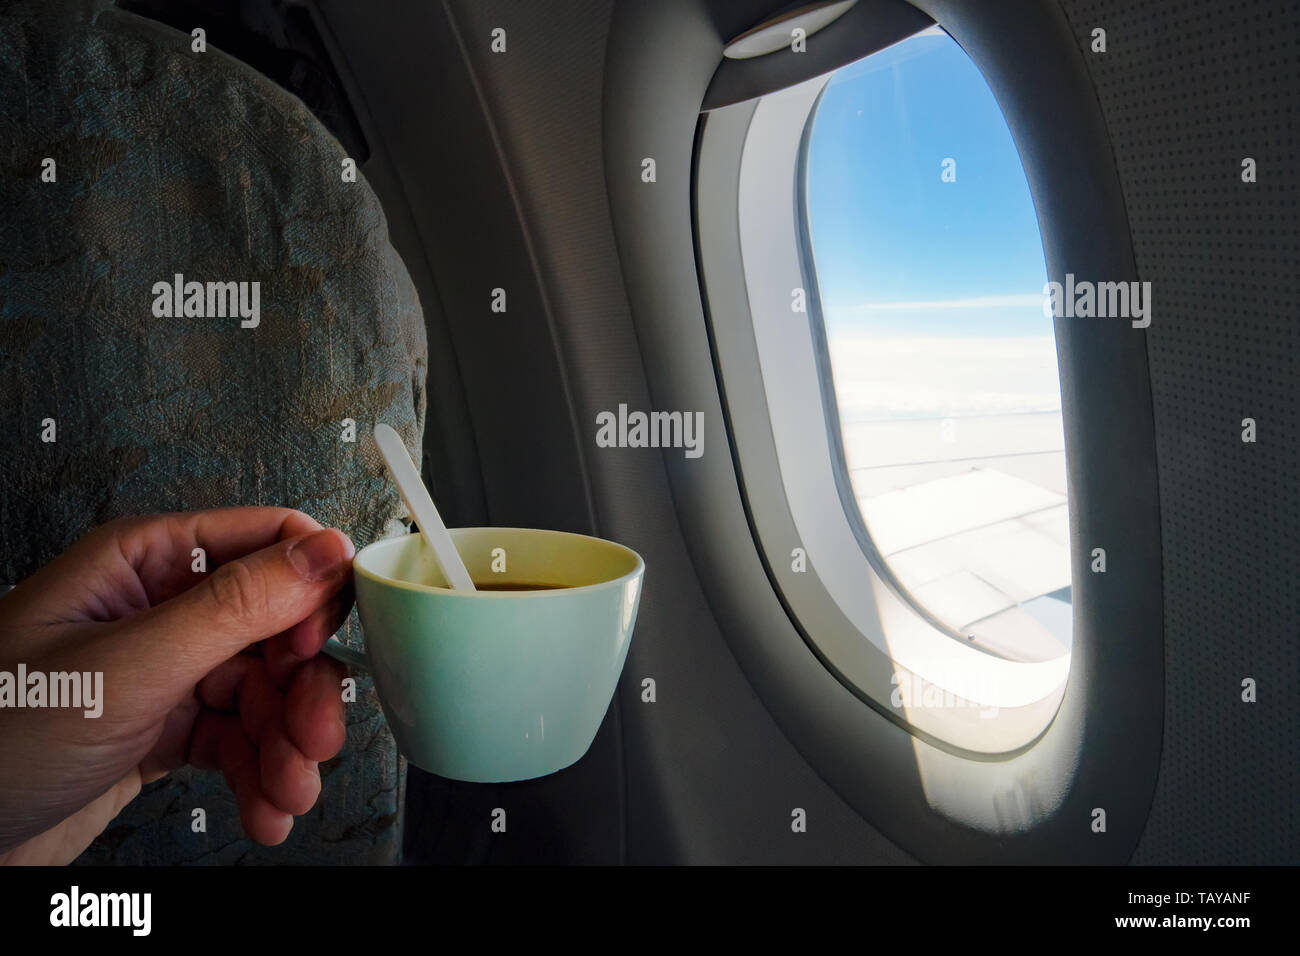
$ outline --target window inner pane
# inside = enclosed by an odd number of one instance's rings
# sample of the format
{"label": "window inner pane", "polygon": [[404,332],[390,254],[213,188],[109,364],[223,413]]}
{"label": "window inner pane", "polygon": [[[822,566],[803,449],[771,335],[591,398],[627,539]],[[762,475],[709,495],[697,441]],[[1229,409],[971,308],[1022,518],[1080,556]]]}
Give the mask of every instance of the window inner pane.
{"label": "window inner pane", "polygon": [[950,37],[936,27],[844,68],[830,80],[813,119],[806,163],[806,211],[849,476],[866,526],[878,551],[915,603],[982,646],[1017,660],[1048,660],[1068,652],[1071,632],[1069,523],[1059,379],[1052,321],[1043,311],[1044,253],[1028,185],[1005,119],[977,68]]}

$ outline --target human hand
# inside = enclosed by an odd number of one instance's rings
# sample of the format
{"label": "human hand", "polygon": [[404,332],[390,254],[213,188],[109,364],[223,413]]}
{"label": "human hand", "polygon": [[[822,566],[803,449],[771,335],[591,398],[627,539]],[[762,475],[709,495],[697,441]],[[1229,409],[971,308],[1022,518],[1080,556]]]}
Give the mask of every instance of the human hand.
{"label": "human hand", "polygon": [[[320,793],[318,762],[335,756],[345,740],[340,684],[343,666],[316,654],[350,612],[352,544],[344,534],[291,509],[250,507],[121,519],[98,528],[0,599],[0,672],[59,672],[102,673],[102,715],[88,718],[82,707],[0,708],[0,863],[70,863],[145,784],[184,764],[222,771],[237,800],[244,829],[257,842],[276,845],[288,836],[295,816],[310,810]],[[194,548],[205,550],[208,572],[192,571]]]}

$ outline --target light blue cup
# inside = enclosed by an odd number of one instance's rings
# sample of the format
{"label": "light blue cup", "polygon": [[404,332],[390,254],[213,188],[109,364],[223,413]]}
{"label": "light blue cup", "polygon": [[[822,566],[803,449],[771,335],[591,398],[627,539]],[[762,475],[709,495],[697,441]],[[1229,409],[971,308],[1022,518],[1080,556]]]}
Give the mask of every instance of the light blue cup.
{"label": "light blue cup", "polygon": [[478,782],[506,782],[540,777],[571,765],[586,753],[605,715],[627,655],[639,602],[645,563],[634,551],[609,541],[558,531],[497,528],[462,528],[449,531],[475,584],[545,584],[561,586],[553,590],[458,592],[450,589],[420,534],[381,540],[361,550],[353,560],[356,601],[367,647],[362,653],[331,639],[324,652],[372,672],[378,696],[399,749],[417,767],[448,778]]}

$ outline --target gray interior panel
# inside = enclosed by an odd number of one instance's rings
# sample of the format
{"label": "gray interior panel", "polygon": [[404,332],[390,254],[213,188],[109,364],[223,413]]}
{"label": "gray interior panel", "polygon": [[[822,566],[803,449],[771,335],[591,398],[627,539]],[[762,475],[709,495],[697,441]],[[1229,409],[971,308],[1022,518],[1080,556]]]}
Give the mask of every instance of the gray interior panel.
{"label": "gray interior panel", "polygon": [[[611,9],[607,2],[548,6],[473,3],[455,7],[465,36],[484,38],[471,49],[488,102],[499,112],[504,150],[521,176],[524,211],[557,313],[589,454],[587,459],[598,512],[597,533],[624,542],[644,555],[648,571],[637,628],[619,694],[623,719],[627,776],[628,858],[631,862],[896,861],[903,857],[850,810],[819,780],[786,742],[741,675],[719,634],[681,537],[663,462],[682,460],[681,452],[649,449],[594,449],[595,415],[622,403],[637,409],[664,408],[647,387],[640,346],[625,295],[606,195],[611,175],[640,184],[640,161],[612,174],[602,159],[605,49]],[[485,39],[495,25],[520,39],[513,55],[491,56]],[[791,833],[790,813],[803,806],[817,823],[806,835]],[[725,455],[716,417],[706,409],[706,447]],[[656,679],[657,702],[641,702],[642,678]],[[679,254],[691,257],[688,230]]]}
{"label": "gray interior panel", "polygon": [[[912,5],[894,0],[859,0],[856,4],[830,25],[814,34],[816,40],[807,44],[804,53],[797,56],[767,55],[744,59],[722,59],[705,94],[701,109],[710,110],[766,94],[831,71],[902,39],[931,25],[931,19]],[[721,38],[729,38],[753,25],[757,4],[714,2],[710,10]]]}
{"label": "gray interior panel", "polygon": [[[800,639],[753,545],[710,346],[693,245],[692,176],[699,111],[804,78],[810,63],[719,66],[721,43],[782,6],[771,2],[595,0],[544,5],[498,0],[374,8],[329,0],[319,3],[345,78],[353,77],[373,154],[366,172],[385,203],[410,207],[389,220],[430,312],[431,369],[449,368],[447,383],[430,383],[429,468],[462,521],[583,529],[630,545],[647,560],[646,591],[622,684],[591,754],[571,770],[541,781],[489,789],[412,775],[407,857],[420,860],[651,862],[1295,862],[1300,850],[1293,807],[1300,603],[1296,562],[1296,326],[1295,191],[1296,13],[1292,5],[1262,0],[1247,15],[1200,0],[1179,0],[1140,10],[1109,0],[986,3],[917,0],[915,7],[947,28],[982,70],[1006,115],[1030,179],[1051,273],[1153,281],[1156,307],[1152,328],[1057,322],[1073,508],[1076,668],[1041,767],[1076,767],[1050,784],[1015,770],[998,798],[1010,813],[1036,818],[1035,786],[1059,809],[1022,839],[995,841],[930,809],[915,770],[916,737],[874,713],[835,679]],[[596,448],[595,415],[619,407],[704,412],[706,456],[688,460],[677,450]],[[509,841],[492,841],[483,822],[494,805],[517,808]],[[835,23],[811,39],[845,52],[852,38]],[[487,292],[509,286],[509,317],[487,312]],[[1104,839],[1088,834],[1090,808],[1111,810]],[[1091,547],[1107,547],[1111,571],[1086,573]],[[1258,159],[1260,183],[1239,182],[1243,155]],[[1259,704],[1240,703],[1240,680],[1260,680]],[[1109,52],[1089,52],[1093,26],[1108,28]],[[1240,420],[1258,419],[1259,442],[1241,444]],[[807,809],[808,833],[791,833],[790,812]],[[490,51],[492,29],[507,30],[507,53]],[[900,5],[862,0],[855,18]],[[657,181],[641,181],[643,158],[656,158]],[[641,681],[656,680],[657,701],[642,702]],[[428,63],[416,83],[401,61]]]}
{"label": "gray interior panel", "polygon": [[[1294,235],[1300,216],[1295,111],[1300,99],[1300,6],[1278,0],[1239,5],[1187,0],[1148,6],[1098,0],[1063,0],[1081,50],[1089,51],[1094,27],[1107,29],[1108,53],[1086,57],[1112,142],[1132,229],[1139,275],[1152,283],[1158,311],[1148,334],[1161,498],[1165,613],[1165,740],[1154,804],[1134,862],[1148,864],[1300,863],[1300,744],[1300,518],[1296,498],[1300,443],[1297,385],[1300,380],[1300,264]],[[1240,162],[1247,156],[1257,160],[1258,182],[1242,183]],[[1242,418],[1257,420],[1258,442],[1242,443]],[[1241,700],[1245,677],[1258,682],[1257,703]]]}

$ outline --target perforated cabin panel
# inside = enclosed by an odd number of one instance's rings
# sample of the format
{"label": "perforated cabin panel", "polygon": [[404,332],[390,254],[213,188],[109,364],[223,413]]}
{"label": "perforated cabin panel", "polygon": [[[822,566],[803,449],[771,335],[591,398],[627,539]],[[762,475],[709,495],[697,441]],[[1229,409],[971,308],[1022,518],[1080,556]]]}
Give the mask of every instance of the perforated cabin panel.
{"label": "perforated cabin panel", "polygon": [[[1300,462],[1300,334],[1296,115],[1300,100],[1300,4],[1279,0],[1245,3],[1197,0],[1136,4],[1122,0],[1061,0],[1089,67],[1111,137],[1129,216],[1140,279],[1152,282],[1152,326],[1146,331],[1156,426],[1162,529],[1166,684],[1163,752],[1154,803],[1133,862],[1148,864],[1296,863],[1300,858],[1300,744],[1300,600],[1300,519],[1296,495]],[[1259,685],[1257,703],[1242,702],[1242,681],[1249,676]],[[1094,28],[1106,30],[1106,53],[1091,52]],[[1256,160],[1257,182],[1242,182],[1242,160]],[[1242,442],[1244,418],[1256,420],[1257,441]]]}

